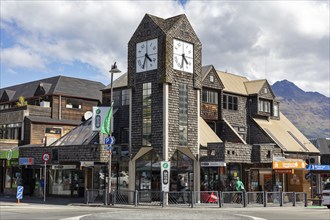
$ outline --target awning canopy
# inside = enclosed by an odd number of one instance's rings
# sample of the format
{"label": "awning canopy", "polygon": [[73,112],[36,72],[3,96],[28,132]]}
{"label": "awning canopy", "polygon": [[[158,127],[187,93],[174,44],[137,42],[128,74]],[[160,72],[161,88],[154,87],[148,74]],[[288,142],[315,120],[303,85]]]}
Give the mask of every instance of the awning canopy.
{"label": "awning canopy", "polygon": [[207,147],[207,144],[210,143],[222,143],[222,141],[217,135],[204,120],[202,117],[199,117],[199,121],[200,141],[200,145]]}
{"label": "awning canopy", "polygon": [[279,169],[305,169],[306,167],[306,163],[304,160],[300,159],[292,159],[281,157],[277,157],[273,159],[272,167],[274,170]]}

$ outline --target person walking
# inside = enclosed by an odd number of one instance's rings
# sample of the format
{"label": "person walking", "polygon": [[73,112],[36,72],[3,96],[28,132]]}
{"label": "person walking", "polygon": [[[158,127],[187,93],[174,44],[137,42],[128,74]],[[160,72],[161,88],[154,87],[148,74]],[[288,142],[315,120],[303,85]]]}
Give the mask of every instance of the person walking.
{"label": "person walking", "polygon": [[182,197],[183,203],[186,203],[186,196],[187,184],[185,180],[183,175],[179,176],[179,191],[181,192],[180,194],[181,199]]}
{"label": "person walking", "polygon": [[236,179],[235,186],[235,190],[239,192],[238,195],[237,203],[242,203],[242,198],[244,198],[245,188],[243,183],[239,178],[238,176]]}

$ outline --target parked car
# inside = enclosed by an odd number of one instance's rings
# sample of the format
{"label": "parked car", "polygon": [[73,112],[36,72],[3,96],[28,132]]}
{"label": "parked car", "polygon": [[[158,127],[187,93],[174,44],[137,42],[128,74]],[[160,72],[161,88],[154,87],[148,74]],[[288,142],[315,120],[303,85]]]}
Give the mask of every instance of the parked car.
{"label": "parked car", "polygon": [[327,182],[324,186],[322,194],[322,203],[325,207],[326,205],[329,210],[330,208],[330,182]]}
{"label": "parked car", "polygon": [[129,177],[127,173],[122,171],[122,172],[119,173],[119,178],[117,174],[117,173],[112,176],[111,179],[111,183],[113,184],[117,184],[117,178],[118,180],[118,184],[122,186],[127,187],[129,182]]}

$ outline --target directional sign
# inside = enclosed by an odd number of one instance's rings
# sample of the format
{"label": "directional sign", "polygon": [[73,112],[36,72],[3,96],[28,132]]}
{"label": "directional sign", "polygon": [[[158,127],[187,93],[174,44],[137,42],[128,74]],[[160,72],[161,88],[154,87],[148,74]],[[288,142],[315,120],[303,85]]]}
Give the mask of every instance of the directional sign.
{"label": "directional sign", "polygon": [[17,193],[16,198],[21,200],[23,198],[23,194],[24,188],[23,186],[17,186]]}
{"label": "directional sign", "polygon": [[48,162],[50,159],[50,154],[46,153],[45,152],[42,156],[42,160],[45,162]]}
{"label": "directional sign", "polygon": [[115,137],[113,136],[109,136],[105,138],[105,144],[108,145],[114,145],[115,143]]}

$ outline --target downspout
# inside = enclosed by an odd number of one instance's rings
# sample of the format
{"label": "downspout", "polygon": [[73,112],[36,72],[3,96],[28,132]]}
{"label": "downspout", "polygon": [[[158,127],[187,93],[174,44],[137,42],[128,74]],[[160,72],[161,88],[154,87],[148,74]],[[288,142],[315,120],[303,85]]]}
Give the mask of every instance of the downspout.
{"label": "downspout", "polygon": [[59,107],[58,111],[59,111],[58,115],[58,119],[61,120],[61,107],[62,109],[61,100],[61,95],[59,95]]}

